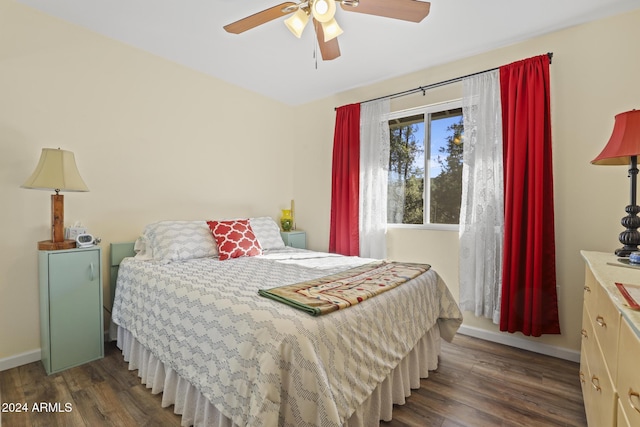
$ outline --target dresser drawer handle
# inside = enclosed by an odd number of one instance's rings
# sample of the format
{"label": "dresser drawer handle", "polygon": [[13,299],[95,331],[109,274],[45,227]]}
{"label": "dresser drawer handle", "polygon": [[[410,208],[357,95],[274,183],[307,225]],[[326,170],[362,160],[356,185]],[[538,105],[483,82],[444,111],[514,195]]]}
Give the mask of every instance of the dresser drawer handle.
{"label": "dresser drawer handle", "polygon": [[598,315],[596,318],[596,322],[599,326],[604,327],[606,327],[607,326],[605,320],[604,322],[604,318],[602,316]]}
{"label": "dresser drawer handle", "polygon": [[636,411],[640,413],[640,407],[636,404],[634,404],[634,400],[636,401],[640,401],[640,395],[638,392],[634,392],[632,388],[630,388],[628,394],[628,401],[630,406]]}
{"label": "dresser drawer handle", "polygon": [[581,334],[583,338],[587,338],[588,340],[588,334],[586,330],[584,329],[582,329],[581,332]]}
{"label": "dresser drawer handle", "polygon": [[579,374],[579,376],[581,384],[585,384],[586,383],[585,376],[584,372],[580,371]]}
{"label": "dresser drawer handle", "polygon": [[588,293],[592,292],[591,291],[590,287],[588,286],[584,286],[584,291]]}
{"label": "dresser drawer handle", "polygon": [[95,274],[94,265],[92,261],[90,264],[90,280],[93,281],[95,280]]}
{"label": "dresser drawer handle", "polygon": [[601,388],[599,384],[599,378],[594,375],[593,377],[592,375],[591,383],[594,389],[599,392],[601,391]]}

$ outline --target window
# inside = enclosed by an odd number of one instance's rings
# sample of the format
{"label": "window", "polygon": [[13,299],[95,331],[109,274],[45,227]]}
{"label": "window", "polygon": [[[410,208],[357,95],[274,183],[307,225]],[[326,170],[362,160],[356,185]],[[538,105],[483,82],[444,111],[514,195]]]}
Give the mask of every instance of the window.
{"label": "window", "polygon": [[388,185],[388,200],[387,211],[389,224],[457,225],[459,220],[462,185],[462,139],[463,127],[461,102],[457,101],[393,113],[389,117],[390,139],[390,151]]}

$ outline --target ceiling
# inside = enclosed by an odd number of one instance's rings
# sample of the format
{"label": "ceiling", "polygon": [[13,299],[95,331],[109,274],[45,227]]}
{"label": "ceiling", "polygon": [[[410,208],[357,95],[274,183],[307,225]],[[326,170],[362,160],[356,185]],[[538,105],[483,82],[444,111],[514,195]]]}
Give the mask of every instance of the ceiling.
{"label": "ceiling", "polygon": [[300,39],[293,37],[280,18],[238,35],[226,33],[222,26],[278,4],[284,0],[55,0],[16,0],[21,3],[120,41],[290,105],[298,105],[350,89],[490,50],[574,25],[640,8],[640,0],[432,0],[430,15],[419,24],[374,16],[347,12],[338,7],[336,18],[344,32],[338,39],[342,56],[330,62],[314,58],[316,44],[312,26],[308,26]]}

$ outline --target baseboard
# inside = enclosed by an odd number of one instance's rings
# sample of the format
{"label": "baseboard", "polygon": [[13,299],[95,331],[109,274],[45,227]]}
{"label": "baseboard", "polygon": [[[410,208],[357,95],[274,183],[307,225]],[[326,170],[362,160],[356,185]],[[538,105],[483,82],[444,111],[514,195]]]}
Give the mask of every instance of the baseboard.
{"label": "baseboard", "polygon": [[6,358],[0,359],[0,372],[6,370],[41,360],[41,349],[37,349],[31,351],[12,356]]}
{"label": "baseboard", "polygon": [[[36,349],[31,351],[16,355],[1,359],[0,360],[0,372],[14,368],[20,366],[41,360],[41,349]],[[105,329],[104,334],[104,342],[108,342],[112,340],[109,339],[109,331]]]}
{"label": "baseboard", "polygon": [[546,344],[535,342],[517,337],[511,334],[491,331],[462,325],[459,329],[458,333],[469,336],[530,351],[574,362],[579,363],[580,359],[580,352]]}

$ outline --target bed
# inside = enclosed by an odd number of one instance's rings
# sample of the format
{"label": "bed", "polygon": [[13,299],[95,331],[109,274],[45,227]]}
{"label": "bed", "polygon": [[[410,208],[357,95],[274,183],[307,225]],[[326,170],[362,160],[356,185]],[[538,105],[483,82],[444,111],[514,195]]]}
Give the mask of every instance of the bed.
{"label": "bed", "polygon": [[162,393],[162,407],[174,405],[174,412],[182,415],[182,426],[361,426],[378,425],[380,420],[391,420],[393,404],[401,404],[437,366],[441,339],[451,340],[462,321],[460,310],[439,275],[431,268],[397,287],[344,309],[315,317],[299,309],[259,295],[259,291],[317,279],[365,267],[375,260],[284,247],[276,224],[269,217],[247,219],[260,250],[258,254],[223,259],[222,245],[205,221],[164,221],[147,226],[136,243],[112,245],[112,291],[114,295],[111,332],[131,369],[138,369],[141,380],[154,393]]}

